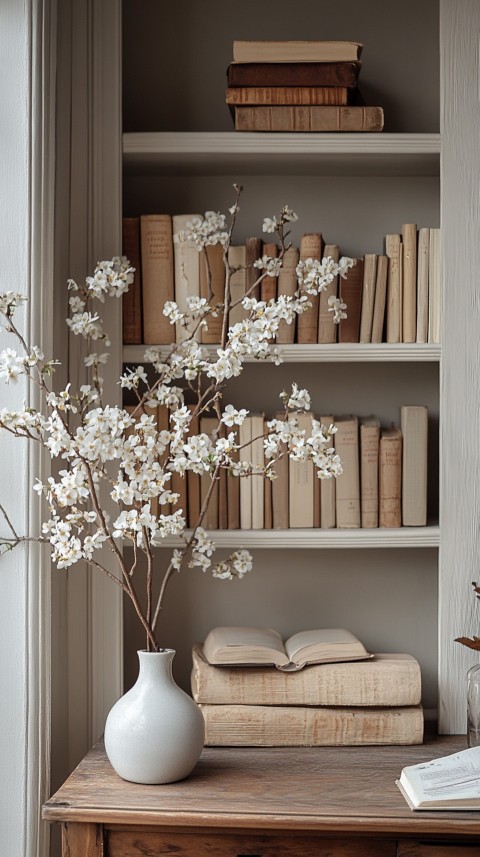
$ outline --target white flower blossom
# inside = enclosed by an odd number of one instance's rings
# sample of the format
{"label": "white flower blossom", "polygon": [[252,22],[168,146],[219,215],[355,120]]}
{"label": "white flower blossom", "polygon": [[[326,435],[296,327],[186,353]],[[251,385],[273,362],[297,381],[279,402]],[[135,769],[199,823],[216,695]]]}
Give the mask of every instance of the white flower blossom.
{"label": "white flower blossom", "polygon": [[19,376],[25,372],[25,359],[18,355],[16,351],[10,348],[6,348],[0,352],[0,380],[4,380],[7,383],[17,383]]}
{"label": "white flower blossom", "polygon": [[346,314],[347,305],[339,298],[331,294],[328,299],[328,311],[333,313],[333,322],[337,324],[343,319],[347,318],[347,312]]}
{"label": "white flower blossom", "polygon": [[243,409],[238,410],[230,404],[226,406],[226,407],[222,414],[222,421],[226,426],[240,425],[243,423],[248,413],[247,409]]}

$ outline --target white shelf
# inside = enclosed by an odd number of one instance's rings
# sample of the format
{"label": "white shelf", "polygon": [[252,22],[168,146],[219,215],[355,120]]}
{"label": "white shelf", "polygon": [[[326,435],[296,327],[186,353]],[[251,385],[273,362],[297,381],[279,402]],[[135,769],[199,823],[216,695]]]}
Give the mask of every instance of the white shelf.
{"label": "white shelf", "polygon": [[[441,355],[441,344],[378,344],[338,343],[330,345],[281,345],[277,346],[284,362],[289,363],[339,362],[439,362]],[[123,345],[123,363],[144,363],[144,355],[147,348],[156,347],[142,345]],[[203,346],[212,356],[216,351],[216,346]],[[161,346],[162,355],[167,355],[172,346]]]}
{"label": "white shelf", "polygon": [[[292,549],[351,548],[433,548],[439,547],[440,531],[439,526],[429,526],[425,527],[406,527],[395,529],[354,529],[350,530],[336,529],[327,530],[315,529],[267,530],[214,530],[208,532],[218,548]],[[183,544],[179,538],[171,537],[162,541],[159,546],[171,548]]]}
{"label": "white shelf", "polygon": [[136,174],[223,175],[241,171],[249,174],[340,175],[439,176],[441,143],[439,134],[395,134],[373,133],[332,134],[209,132],[143,132],[123,134],[123,162],[127,173]]}

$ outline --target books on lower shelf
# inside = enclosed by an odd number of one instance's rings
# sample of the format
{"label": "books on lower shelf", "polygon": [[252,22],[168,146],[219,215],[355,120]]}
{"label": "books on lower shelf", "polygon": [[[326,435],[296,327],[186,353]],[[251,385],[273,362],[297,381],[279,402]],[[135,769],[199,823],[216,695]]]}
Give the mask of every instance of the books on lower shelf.
{"label": "books on lower shelf", "polygon": [[480,810],[480,747],[476,746],[433,760],[405,767],[402,771],[400,777],[396,782],[411,809],[416,810]]}

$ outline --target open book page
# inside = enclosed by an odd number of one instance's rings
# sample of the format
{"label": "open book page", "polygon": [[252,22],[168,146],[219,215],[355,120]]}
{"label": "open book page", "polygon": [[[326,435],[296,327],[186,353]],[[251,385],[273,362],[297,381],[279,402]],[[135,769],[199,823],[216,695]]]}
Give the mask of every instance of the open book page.
{"label": "open book page", "polygon": [[211,664],[271,664],[280,665],[288,662],[281,637],[274,629],[262,629],[246,627],[218,627],[209,632],[203,646],[204,655]]}
{"label": "open book page", "polygon": [[352,634],[348,631],[343,629],[322,629],[316,630],[302,631],[290,637],[285,643],[285,650],[290,662],[300,666],[310,663],[364,659],[372,657],[366,650],[362,643]]}
{"label": "open book page", "polygon": [[402,792],[413,809],[480,809],[480,747],[474,747],[430,762],[409,766],[403,769],[398,784]]}

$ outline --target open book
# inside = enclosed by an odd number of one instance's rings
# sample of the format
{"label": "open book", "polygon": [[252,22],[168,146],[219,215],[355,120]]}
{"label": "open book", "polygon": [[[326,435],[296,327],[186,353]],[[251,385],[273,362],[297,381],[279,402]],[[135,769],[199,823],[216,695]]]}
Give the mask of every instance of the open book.
{"label": "open book", "polygon": [[400,778],[396,782],[407,802],[412,810],[480,810],[480,747],[474,747],[428,762],[405,767],[402,771]]}
{"label": "open book", "polygon": [[303,631],[292,636],[284,642],[278,632],[272,629],[262,629],[246,627],[218,627],[209,632],[203,645],[203,653],[209,663],[215,665],[274,665],[279,669],[286,671],[299,670],[307,664],[360,660],[373,657],[353,634],[343,629],[330,629]]}

